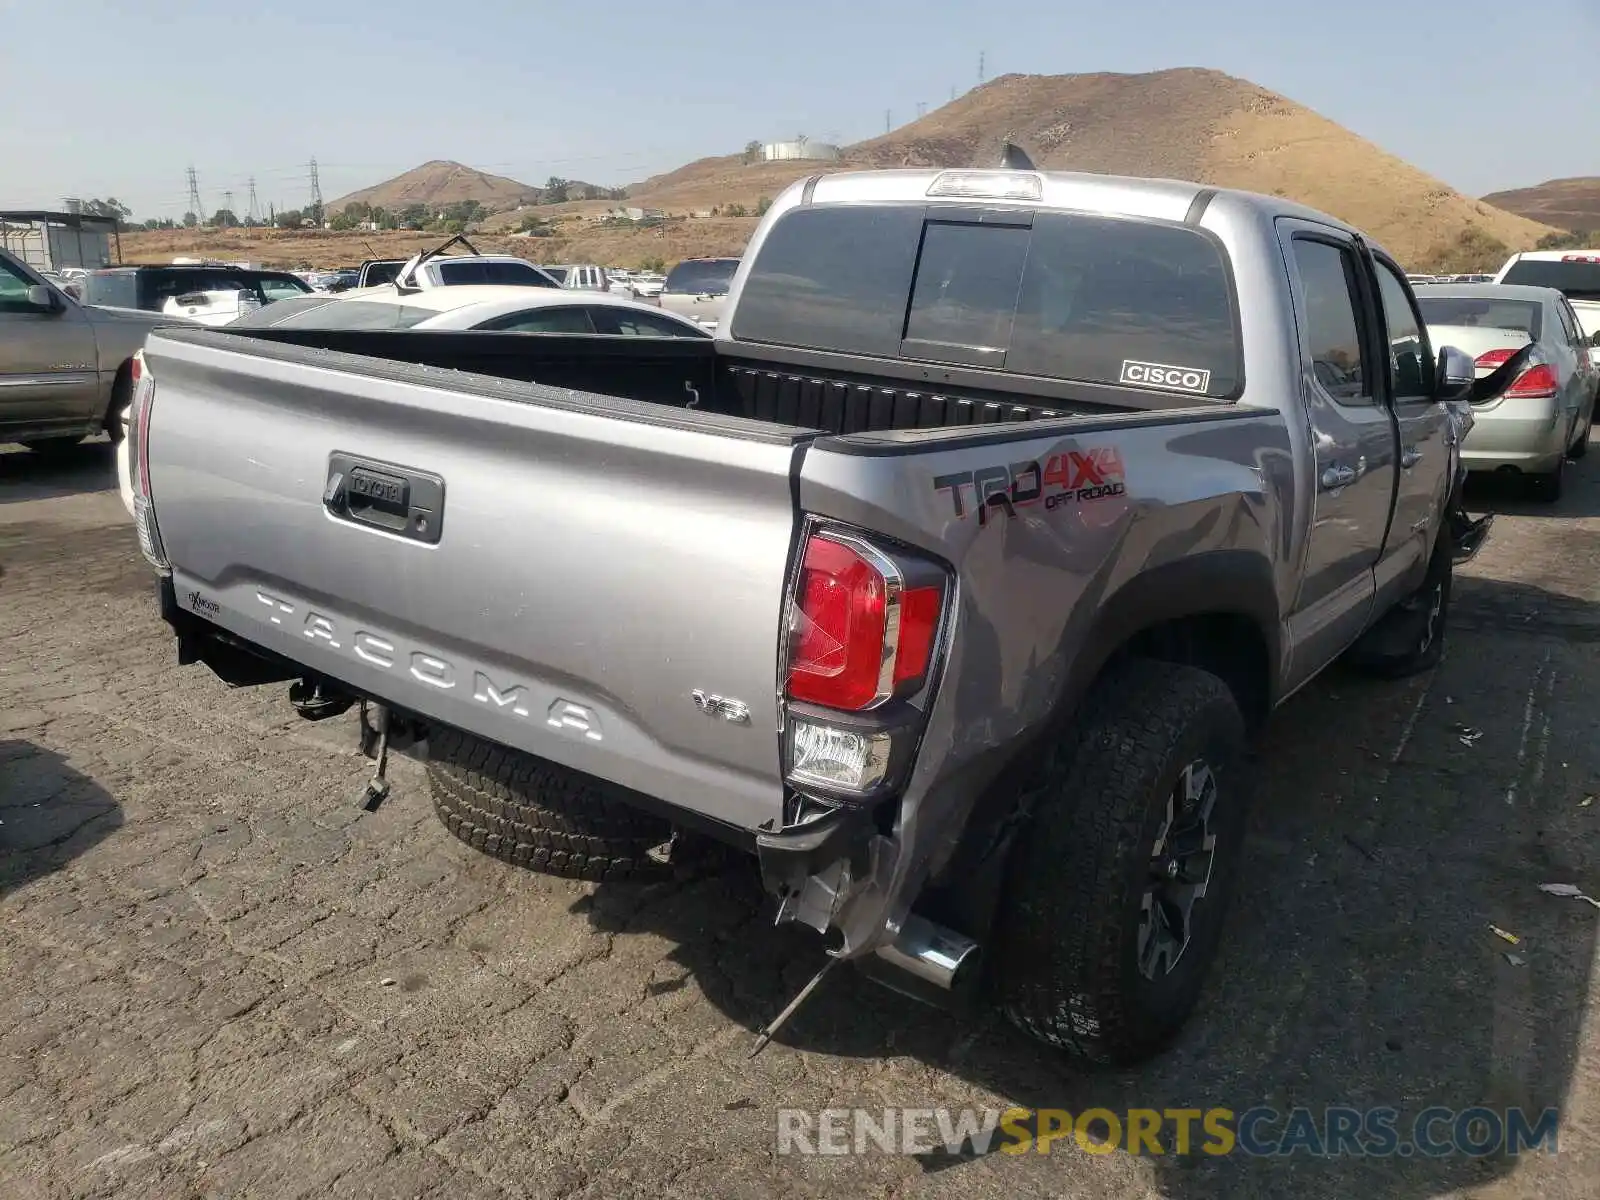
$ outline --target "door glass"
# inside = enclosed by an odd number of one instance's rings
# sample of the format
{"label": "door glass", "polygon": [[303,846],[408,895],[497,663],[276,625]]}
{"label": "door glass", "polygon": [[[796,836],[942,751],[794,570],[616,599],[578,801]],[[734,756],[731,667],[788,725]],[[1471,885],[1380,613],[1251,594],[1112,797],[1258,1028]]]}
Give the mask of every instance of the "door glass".
{"label": "door glass", "polygon": [[1375,402],[1364,360],[1355,289],[1355,264],[1351,252],[1322,241],[1297,238],[1292,245],[1304,296],[1305,337],[1310,354],[1313,372],[1322,388],[1338,403],[1346,405],[1370,405]]}
{"label": "door glass", "polygon": [[552,307],[529,310],[508,315],[483,324],[479,329],[515,332],[536,333],[592,334],[594,330],[585,311],[580,307]]}
{"label": "door glass", "polygon": [[1393,375],[1396,401],[1411,401],[1432,399],[1432,356],[1423,328],[1397,272],[1380,260],[1375,262],[1387,333],[1386,339]]}
{"label": "door glass", "polygon": [[924,345],[961,346],[1004,353],[1008,348],[1023,268],[1032,234],[1030,228],[927,222],[905,332],[906,339]]}
{"label": "door glass", "polygon": [[259,284],[264,300],[268,303],[304,295],[310,289],[300,286],[298,282],[291,279],[268,277],[260,277]]}
{"label": "door glass", "polygon": [[608,335],[700,339],[709,338],[709,334],[702,330],[652,313],[641,313],[627,308],[593,307],[589,311],[597,332]]}
{"label": "door glass", "polygon": [[27,302],[26,292],[30,284],[26,278],[13,270],[9,265],[0,259],[0,313],[34,314],[39,311]]}

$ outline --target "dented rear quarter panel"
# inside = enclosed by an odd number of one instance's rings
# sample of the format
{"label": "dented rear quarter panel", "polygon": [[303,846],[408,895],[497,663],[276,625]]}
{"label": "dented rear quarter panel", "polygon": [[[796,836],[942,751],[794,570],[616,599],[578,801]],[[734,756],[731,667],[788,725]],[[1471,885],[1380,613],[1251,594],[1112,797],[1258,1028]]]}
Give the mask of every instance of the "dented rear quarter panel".
{"label": "dented rear quarter panel", "polygon": [[[1189,412],[1052,422],[1057,427],[938,450],[921,443],[912,454],[893,437],[823,440],[809,448],[801,468],[800,502],[804,512],[879,532],[945,560],[956,580],[942,675],[918,758],[900,808],[887,926],[895,929],[925,877],[946,861],[986,785],[1054,718],[1083,700],[1081,693],[1123,632],[1160,615],[1139,580],[1160,577],[1161,570],[1211,557],[1220,571],[1248,577],[1237,598],[1210,591],[1161,594],[1174,615],[1233,606],[1264,624],[1269,642],[1281,647],[1282,615],[1295,587],[1291,573],[1277,569],[1295,553],[1295,466],[1287,424],[1276,410],[1213,407]],[[1032,471],[1057,479],[1032,503],[974,505],[970,487],[958,513],[952,489],[940,482],[998,465],[1025,481],[1020,494],[1032,492]],[[1083,488],[1070,488],[1085,463],[1098,464],[1102,480],[1116,476],[1121,490],[1110,494],[1091,479]],[[878,918],[864,914],[860,928],[845,927],[846,943],[876,941]]]}

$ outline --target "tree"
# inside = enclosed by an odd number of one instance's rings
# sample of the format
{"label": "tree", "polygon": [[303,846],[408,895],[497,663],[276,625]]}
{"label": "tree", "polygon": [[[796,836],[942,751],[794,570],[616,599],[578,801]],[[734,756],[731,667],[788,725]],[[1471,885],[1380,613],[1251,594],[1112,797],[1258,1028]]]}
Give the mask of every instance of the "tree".
{"label": "tree", "polygon": [[763,156],[762,145],[759,141],[753,140],[745,145],[741,157],[742,165],[751,165],[761,161]]}
{"label": "tree", "polygon": [[183,219],[183,225],[187,228],[193,228],[197,226],[198,220],[196,213],[189,211],[184,214]]}
{"label": "tree", "polygon": [[772,201],[770,197],[763,195],[758,199],[755,210],[755,215],[759,217],[765,215],[772,205]]}
{"label": "tree", "polygon": [[412,204],[401,209],[397,215],[397,219],[399,226],[406,229],[419,230],[425,227],[431,216],[423,204]]}
{"label": "tree", "polygon": [[1554,233],[1546,235],[1537,242],[1536,248],[1540,250],[1583,249],[1591,247],[1597,235],[1584,231],[1567,233]]}
{"label": "tree", "polygon": [[649,273],[660,274],[664,274],[666,270],[666,265],[663,259],[659,257],[644,259],[641,265],[641,270]]}
{"label": "tree", "polygon": [[302,213],[302,223],[309,220],[313,225],[320,227],[324,224],[325,216],[325,211],[322,205],[314,204],[307,207]]}
{"label": "tree", "polygon": [[230,228],[238,225],[239,221],[236,215],[229,209],[223,208],[215,211],[207,220],[207,225],[216,228]]}
{"label": "tree", "polygon": [[300,228],[302,221],[302,213],[298,210],[285,210],[277,214],[275,223],[278,228]]}
{"label": "tree", "polygon": [[527,233],[533,236],[544,237],[552,236],[554,231],[550,224],[543,218],[534,213],[526,213],[518,224],[518,231]]}
{"label": "tree", "polygon": [[124,220],[131,217],[132,210],[114,197],[109,197],[105,199],[92,199],[84,202],[83,207],[84,212],[91,215],[106,217],[111,217]]}
{"label": "tree", "polygon": [[749,211],[741,204],[736,203],[728,205],[723,208],[722,215],[729,217],[746,217]]}
{"label": "tree", "polygon": [[564,203],[568,198],[569,180],[553,176],[548,179],[541,202],[547,204]]}
{"label": "tree", "polygon": [[1498,270],[1510,254],[1508,246],[1476,225],[1469,225],[1458,234],[1454,242],[1435,245],[1423,258],[1424,268],[1430,272],[1443,274],[1474,273]]}

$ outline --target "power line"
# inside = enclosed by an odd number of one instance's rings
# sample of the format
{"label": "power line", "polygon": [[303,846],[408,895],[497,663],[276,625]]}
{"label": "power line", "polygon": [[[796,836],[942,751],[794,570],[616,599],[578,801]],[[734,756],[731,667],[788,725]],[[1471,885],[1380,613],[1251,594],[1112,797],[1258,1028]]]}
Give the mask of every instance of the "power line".
{"label": "power line", "polygon": [[204,213],[199,193],[196,170],[192,164],[187,169],[188,199],[187,211],[195,213],[197,222],[204,223]]}
{"label": "power line", "polygon": [[314,156],[309,162],[310,202],[310,209],[320,218],[324,204],[319,178],[317,161]]}

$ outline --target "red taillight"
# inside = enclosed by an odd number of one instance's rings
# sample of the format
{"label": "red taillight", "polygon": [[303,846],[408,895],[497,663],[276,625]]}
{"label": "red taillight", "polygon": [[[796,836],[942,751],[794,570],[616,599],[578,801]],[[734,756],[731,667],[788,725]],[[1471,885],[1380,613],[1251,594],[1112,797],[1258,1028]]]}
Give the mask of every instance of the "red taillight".
{"label": "red taillight", "polygon": [[788,698],[845,711],[869,709],[921,681],[928,671],[942,608],[943,588],[937,585],[908,586],[900,569],[885,556],[858,540],[840,535],[813,534],[806,544],[794,600],[787,692]]}
{"label": "red taillight", "polygon": [[136,353],[130,361],[130,381],[136,385],[142,377],[143,369],[142,351]]}
{"label": "red taillight", "polygon": [[[1506,398],[1532,399],[1553,397],[1559,393],[1559,382],[1552,366],[1542,364],[1531,367],[1520,376],[1505,393]],[[1519,351],[1514,349],[1496,349],[1481,354],[1475,360],[1475,366],[1480,369],[1493,370],[1502,366]]]}
{"label": "red taillight", "polygon": [[1509,398],[1548,398],[1556,396],[1559,391],[1559,383],[1556,373],[1551,366],[1542,364],[1533,367],[1522,374],[1505,394]]}

